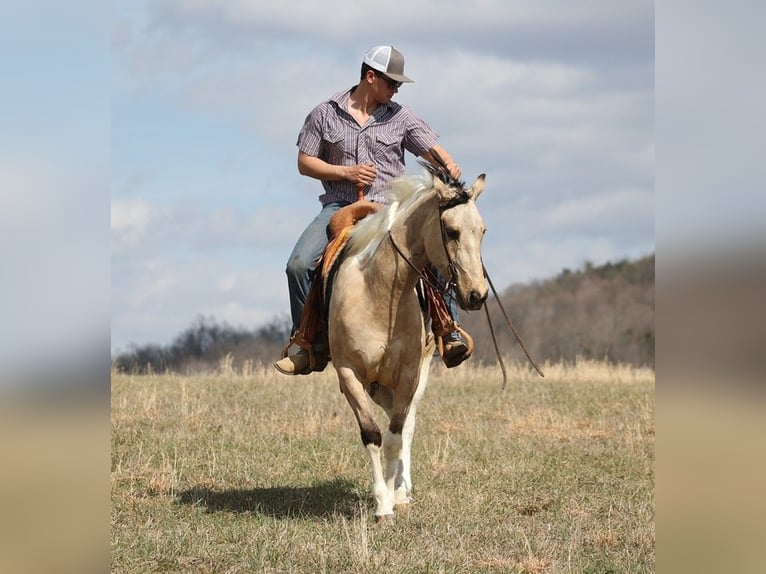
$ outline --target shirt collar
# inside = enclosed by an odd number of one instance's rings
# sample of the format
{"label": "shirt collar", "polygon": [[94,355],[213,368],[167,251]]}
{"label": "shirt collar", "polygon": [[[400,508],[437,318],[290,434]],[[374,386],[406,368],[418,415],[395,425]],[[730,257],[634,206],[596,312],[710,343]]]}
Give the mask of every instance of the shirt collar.
{"label": "shirt collar", "polygon": [[[336,103],[340,109],[347,110],[348,101],[351,93],[357,86],[355,85],[350,88],[337,93],[330,97],[330,101]],[[380,108],[386,113],[391,112],[394,108],[394,104],[392,100],[387,103],[381,104]]]}

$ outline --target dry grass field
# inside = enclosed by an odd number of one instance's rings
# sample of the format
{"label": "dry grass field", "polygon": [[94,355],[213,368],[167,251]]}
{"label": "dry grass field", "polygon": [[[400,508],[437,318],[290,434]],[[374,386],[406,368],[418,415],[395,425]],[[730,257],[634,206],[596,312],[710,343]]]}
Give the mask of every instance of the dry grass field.
{"label": "dry grass field", "polygon": [[510,572],[527,573],[634,573],[655,571],[654,498],[654,372],[585,361],[572,365],[543,365],[544,379],[520,363],[510,367],[508,388],[502,392],[500,369],[465,365],[448,371],[435,359],[427,392],[421,403],[413,447],[413,504],[392,523],[376,523],[372,514],[369,466],[352,413],[341,394],[332,368],[306,377],[287,378],[259,366],[237,373],[225,362],[216,375],[112,376],[111,571],[118,574],[158,572],[199,573],[442,573]]}

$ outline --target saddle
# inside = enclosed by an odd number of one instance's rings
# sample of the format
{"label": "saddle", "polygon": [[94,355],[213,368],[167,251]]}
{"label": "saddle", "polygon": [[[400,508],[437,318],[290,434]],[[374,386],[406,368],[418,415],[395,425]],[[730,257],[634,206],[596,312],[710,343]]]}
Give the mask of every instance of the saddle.
{"label": "saddle", "polygon": [[294,344],[307,351],[309,355],[309,368],[313,371],[322,371],[329,360],[328,354],[324,353],[322,357],[317,357],[314,351],[315,345],[320,342],[327,347],[327,323],[323,304],[324,296],[324,281],[346,244],[353,226],[366,216],[376,212],[383,205],[362,199],[361,194],[357,201],[338,210],[331,218],[327,228],[328,242],[317,261],[316,270],[302,313],[300,324],[288,343],[282,351],[281,358],[286,357],[290,348]]}

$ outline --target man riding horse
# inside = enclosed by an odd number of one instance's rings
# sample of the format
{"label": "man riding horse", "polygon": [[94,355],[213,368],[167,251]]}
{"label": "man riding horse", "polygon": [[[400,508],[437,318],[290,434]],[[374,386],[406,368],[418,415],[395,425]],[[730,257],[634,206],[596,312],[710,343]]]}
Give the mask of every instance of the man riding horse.
{"label": "man riding horse", "polygon": [[[359,83],[330,97],[312,110],[307,117],[298,137],[298,169],[301,174],[321,181],[325,192],[318,197],[323,208],[299,238],[288,260],[286,269],[292,320],[292,342],[299,329],[318,261],[327,243],[327,227],[334,213],[357,200],[357,187],[367,202],[385,203],[386,190],[393,179],[405,174],[404,150],[445,171],[456,181],[461,177],[461,170],[446,150],[438,144],[438,135],[409,108],[391,100],[402,84],[414,81],[404,74],[404,56],[392,46],[375,46],[364,55]],[[274,363],[276,370],[288,375],[305,374],[325,368],[328,351],[324,338],[319,337],[313,344],[313,348],[299,348],[297,352]],[[442,357],[448,366],[457,366],[471,354],[460,330],[456,329],[443,337]],[[458,325],[458,308],[453,294],[447,293],[445,300],[452,320],[448,324]]]}

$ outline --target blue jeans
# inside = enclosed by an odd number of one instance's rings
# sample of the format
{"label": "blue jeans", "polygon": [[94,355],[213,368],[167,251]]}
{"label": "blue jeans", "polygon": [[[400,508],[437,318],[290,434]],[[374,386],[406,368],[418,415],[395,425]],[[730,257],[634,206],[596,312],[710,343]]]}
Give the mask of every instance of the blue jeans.
{"label": "blue jeans", "polygon": [[[332,215],[341,208],[348,204],[344,202],[334,202],[324,205],[321,211],[307,227],[299,238],[288,260],[286,268],[292,323],[292,335],[300,325],[302,312],[308,296],[318,260],[327,244],[327,226]],[[458,322],[458,306],[451,289],[444,296],[445,302],[453,319]],[[437,273],[442,284],[444,279]]]}
{"label": "blue jeans", "polygon": [[307,227],[297,241],[288,260],[286,268],[292,323],[293,335],[300,325],[302,311],[307,299],[318,260],[327,244],[327,226],[332,215],[348,203],[342,202],[333,202],[327,204]]}
{"label": "blue jeans", "polygon": [[[449,312],[454,321],[459,322],[459,308],[454,293],[454,288],[451,288],[443,293],[443,297]],[[458,331],[454,331],[445,337],[446,341],[459,339]],[[442,276],[434,266],[438,279],[444,285],[444,280]]]}

